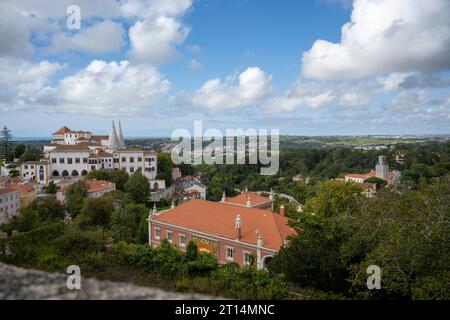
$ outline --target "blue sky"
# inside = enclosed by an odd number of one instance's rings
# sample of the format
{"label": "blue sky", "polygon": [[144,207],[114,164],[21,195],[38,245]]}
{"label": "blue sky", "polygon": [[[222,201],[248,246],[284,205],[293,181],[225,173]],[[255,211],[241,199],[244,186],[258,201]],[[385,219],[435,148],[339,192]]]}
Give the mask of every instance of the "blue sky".
{"label": "blue sky", "polygon": [[[403,134],[450,133],[450,31],[449,2],[445,0],[418,1],[360,0],[228,0],[146,0],[60,1],[56,4],[50,0],[5,0],[0,12],[4,18],[0,23],[0,69],[0,125],[7,125],[16,136],[46,136],[63,126],[100,133],[108,132],[111,121],[121,119],[125,136],[168,136],[176,128],[193,129],[193,120],[204,120],[204,128],[278,128],[282,134],[314,135],[353,134]],[[77,4],[81,11],[81,30],[69,30],[66,26],[67,6]]]}

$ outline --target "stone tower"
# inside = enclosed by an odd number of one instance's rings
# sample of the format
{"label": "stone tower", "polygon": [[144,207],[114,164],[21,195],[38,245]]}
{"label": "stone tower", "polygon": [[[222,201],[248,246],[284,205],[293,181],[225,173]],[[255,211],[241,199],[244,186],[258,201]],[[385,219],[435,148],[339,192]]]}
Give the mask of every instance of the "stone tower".
{"label": "stone tower", "polygon": [[388,177],[389,169],[389,164],[388,164],[385,156],[379,156],[377,165],[376,166],[376,177],[380,178],[381,179],[385,179]]}

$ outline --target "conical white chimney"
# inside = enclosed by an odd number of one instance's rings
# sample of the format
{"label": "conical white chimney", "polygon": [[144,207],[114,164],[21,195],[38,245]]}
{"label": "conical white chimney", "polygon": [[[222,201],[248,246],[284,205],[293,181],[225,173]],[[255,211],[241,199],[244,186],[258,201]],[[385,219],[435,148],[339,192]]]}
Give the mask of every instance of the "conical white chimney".
{"label": "conical white chimney", "polygon": [[119,143],[119,142],[115,128],[115,125],[113,120],[112,122],[112,127],[111,132],[109,136],[109,142],[108,144],[109,148],[117,148],[120,146]]}
{"label": "conical white chimney", "polygon": [[120,147],[125,147],[125,143],[124,140],[121,126],[121,122],[119,120],[118,124],[118,128],[117,132],[118,142]]}

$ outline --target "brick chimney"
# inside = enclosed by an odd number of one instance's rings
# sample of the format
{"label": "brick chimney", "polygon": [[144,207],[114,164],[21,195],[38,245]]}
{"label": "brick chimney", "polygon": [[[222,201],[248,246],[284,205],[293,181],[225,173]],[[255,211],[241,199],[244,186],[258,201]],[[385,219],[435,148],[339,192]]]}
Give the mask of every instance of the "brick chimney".
{"label": "brick chimney", "polygon": [[237,214],[235,221],[235,238],[236,240],[240,240],[241,238],[241,227],[242,221],[239,214]]}
{"label": "brick chimney", "polygon": [[281,205],[279,210],[279,214],[282,216],[285,216],[285,207],[282,205]]}

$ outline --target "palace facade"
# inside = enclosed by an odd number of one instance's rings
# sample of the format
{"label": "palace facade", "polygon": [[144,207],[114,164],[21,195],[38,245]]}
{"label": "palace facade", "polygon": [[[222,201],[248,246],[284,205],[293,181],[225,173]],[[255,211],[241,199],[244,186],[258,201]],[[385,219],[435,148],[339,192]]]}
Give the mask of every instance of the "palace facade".
{"label": "palace facade", "polygon": [[157,157],[156,153],[145,151],[138,147],[126,148],[121,128],[120,121],[117,128],[113,120],[111,131],[109,135],[94,135],[89,131],[76,131],[65,126],[52,134],[52,139],[50,144],[44,146],[43,152],[45,157],[39,161],[34,161],[26,162],[21,165],[21,177],[44,185],[48,184],[50,180],[56,180],[68,178],[76,178],[85,175],[91,171],[96,170],[105,169],[109,170],[116,169],[124,170],[131,175],[138,170],[141,170],[143,174],[149,181],[150,185],[153,190],[163,189],[166,186],[164,180],[156,180],[157,170]]}

